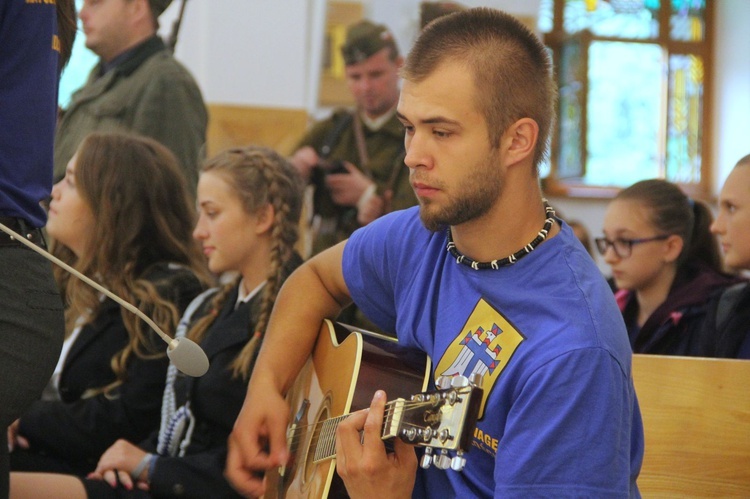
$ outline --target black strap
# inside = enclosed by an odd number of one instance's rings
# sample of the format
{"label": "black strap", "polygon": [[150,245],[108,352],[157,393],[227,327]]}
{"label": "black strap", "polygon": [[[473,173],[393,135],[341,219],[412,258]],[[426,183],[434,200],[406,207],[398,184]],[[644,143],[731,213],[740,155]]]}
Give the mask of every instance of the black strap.
{"label": "black strap", "polygon": [[344,112],[339,119],[335,122],[334,126],[331,130],[325,137],[319,149],[318,154],[321,159],[327,159],[335,146],[344,130],[352,123],[353,118],[353,114],[349,112]]}

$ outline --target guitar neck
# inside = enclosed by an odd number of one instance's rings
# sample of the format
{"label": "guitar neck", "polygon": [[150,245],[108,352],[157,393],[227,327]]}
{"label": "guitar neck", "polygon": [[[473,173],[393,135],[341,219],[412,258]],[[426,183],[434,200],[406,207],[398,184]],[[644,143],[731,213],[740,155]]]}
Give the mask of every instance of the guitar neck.
{"label": "guitar neck", "polygon": [[[317,441],[314,446],[314,463],[335,457],[336,453],[336,432],[339,424],[343,421],[348,418],[349,414],[339,416],[327,419],[318,423],[320,431],[317,434]],[[401,416],[403,413],[403,407],[406,402],[404,399],[395,399],[397,400],[387,402],[385,408],[384,422],[381,431],[381,439],[387,440],[398,436],[398,431],[401,424]]]}
{"label": "guitar neck", "polygon": [[[389,440],[397,437],[406,442],[415,445],[456,451],[468,449],[470,431],[464,431],[475,426],[481,395],[481,389],[475,386],[467,385],[462,387],[446,389],[413,395],[409,400],[399,398],[386,403],[383,425],[381,431],[381,439]],[[348,417],[348,414],[321,421],[314,429],[314,435],[312,445],[314,463],[333,458],[336,453],[336,433],[339,423]]]}

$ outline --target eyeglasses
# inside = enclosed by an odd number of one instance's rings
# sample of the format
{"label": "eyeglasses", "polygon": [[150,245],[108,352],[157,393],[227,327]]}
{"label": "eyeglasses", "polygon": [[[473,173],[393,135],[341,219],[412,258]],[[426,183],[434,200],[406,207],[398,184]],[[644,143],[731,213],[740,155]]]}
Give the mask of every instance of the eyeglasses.
{"label": "eyeglasses", "polygon": [[637,244],[667,239],[671,235],[667,234],[646,238],[631,239],[619,238],[612,240],[603,237],[594,239],[598,250],[601,255],[605,255],[608,248],[612,247],[616,255],[620,258],[627,258],[631,255],[633,246]]}

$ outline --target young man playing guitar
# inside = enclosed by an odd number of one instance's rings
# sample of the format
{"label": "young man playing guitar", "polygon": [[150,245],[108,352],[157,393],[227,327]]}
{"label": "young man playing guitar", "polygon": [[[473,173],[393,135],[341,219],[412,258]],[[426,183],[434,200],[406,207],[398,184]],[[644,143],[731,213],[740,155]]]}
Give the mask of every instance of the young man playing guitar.
{"label": "young man playing guitar", "polygon": [[386,394],[376,392],[369,411],[355,413],[337,427],[336,468],[352,497],[511,497],[552,496],[639,497],[636,481],[643,455],[643,430],[630,372],[631,353],[624,326],[608,286],[567,225],[557,218],[541,197],[537,168],[543,157],[554,114],[555,90],[548,55],[534,35],[510,15],[479,7],[440,18],[424,30],[406,61],[398,114],[405,128],[406,162],[420,207],[387,215],[354,233],[350,239],[313,258],[292,275],[280,293],[240,416],[232,433],[226,473],[235,488],[250,497],[267,491],[261,473],[286,463],[289,455],[285,434],[289,409],[284,397],[314,345],[321,320],[335,315],[352,300],[383,329],[396,331],[400,344],[421,349],[434,360],[434,376],[479,375],[484,396],[463,473],[443,473],[440,465],[418,470],[415,451],[396,439],[393,453],[387,453],[380,436]]}

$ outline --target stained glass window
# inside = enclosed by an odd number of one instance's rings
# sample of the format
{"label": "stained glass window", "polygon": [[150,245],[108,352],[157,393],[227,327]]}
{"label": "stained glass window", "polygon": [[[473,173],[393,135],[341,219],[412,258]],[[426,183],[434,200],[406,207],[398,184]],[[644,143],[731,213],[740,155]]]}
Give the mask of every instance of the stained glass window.
{"label": "stained glass window", "polygon": [[652,0],[648,2],[641,0],[565,0],[563,23],[565,32],[571,34],[587,30],[596,36],[641,39],[655,38],[658,34],[658,13],[660,0]]}
{"label": "stained glass window", "polygon": [[[704,159],[705,138],[701,132],[705,126],[703,102],[708,69],[705,65],[710,31],[707,0],[541,0],[539,26],[553,52],[559,84],[558,122],[551,154],[550,177],[552,181],[578,187],[593,186],[624,187],[642,179],[659,177],[684,184],[692,184],[705,191],[707,187]],[[562,13],[561,19],[555,19],[555,13]]]}
{"label": "stained glass window", "polygon": [[704,24],[705,10],[705,0],[671,0],[670,27],[670,37],[675,40],[686,41],[700,41],[704,39],[705,23]]}
{"label": "stained glass window", "polygon": [[701,135],[703,83],[704,73],[702,58],[691,55],[674,55],[669,58],[669,106],[667,134],[667,166],[666,170],[667,178],[684,183],[695,183],[701,180]]}
{"label": "stained glass window", "polygon": [[663,69],[662,50],[658,44],[611,42],[593,42],[590,47],[588,77],[590,87],[588,95],[587,157],[584,183],[625,187],[641,179],[661,176],[661,153],[659,145],[659,135],[663,113],[661,108],[662,94],[661,82]]}

